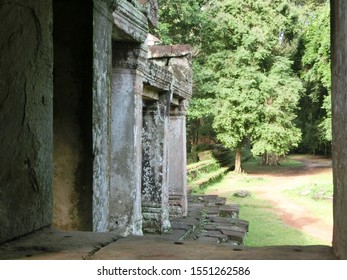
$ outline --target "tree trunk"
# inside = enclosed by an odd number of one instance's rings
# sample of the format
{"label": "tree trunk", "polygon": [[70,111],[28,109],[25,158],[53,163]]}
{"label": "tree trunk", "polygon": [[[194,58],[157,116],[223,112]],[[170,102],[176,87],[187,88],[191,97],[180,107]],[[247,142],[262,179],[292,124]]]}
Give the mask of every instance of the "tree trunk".
{"label": "tree trunk", "polygon": [[279,164],[279,159],[278,155],[277,155],[273,153],[270,153],[266,152],[263,154],[262,161],[262,165],[274,165],[278,166]]}
{"label": "tree trunk", "polygon": [[235,170],[233,170],[237,173],[241,173],[242,172],[241,163],[241,147],[237,147],[239,148],[236,148],[235,159]]}

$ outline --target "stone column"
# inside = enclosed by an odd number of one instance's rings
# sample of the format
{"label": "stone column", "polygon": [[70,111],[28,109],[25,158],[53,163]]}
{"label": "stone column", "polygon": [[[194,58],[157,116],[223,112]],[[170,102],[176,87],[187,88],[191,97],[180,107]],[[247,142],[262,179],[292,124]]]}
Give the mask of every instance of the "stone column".
{"label": "stone column", "polygon": [[172,109],[170,113],[169,134],[169,156],[168,160],[169,170],[169,194],[170,216],[177,217],[187,216],[187,184],[186,167],[187,163],[186,158],[186,114],[188,103],[188,101],[184,100],[180,102],[180,106]]}
{"label": "stone column", "polygon": [[124,236],[131,234],[138,235],[142,235],[141,193],[141,176],[142,154],[141,136],[142,120],[142,96],[143,86],[141,69],[141,58],[142,50],[139,44],[131,43],[113,42],[113,64],[111,106],[111,117],[110,128],[111,132],[110,149],[110,178],[109,219],[108,223],[110,231],[114,231]]}
{"label": "stone column", "polygon": [[347,149],[346,145],[347,141],[347,120],[346,116],[347,108],[347,22],[347,2],[342,0],[331,1],[332,5],[332,55],[332,109],[333,125],[332,129],[333,133],[333,167],[334,189],[334,218],[333,245],[335,253],[339,258],[347,259],[347,180]]}
{"label": "stone column", "polygon": [[111,14],[109,7],[105,1],[98,0],[94,0],[93,13],[93,69],[94,73],[93,78],[93,142],[93,230],[99,232],[104,232],[108,230],[109,214],[109,207],[110,161],[110,108],[112,61],[112,33],[113,23],[110,19]]}
{"label": "stone column", "polygon": [[167,110],[168,106],[165,95],[162,95],[159,101],[148,101],[144,103],[142,140],[143,144],[142,187],[142,202],[143,224],[143,230],[147,232],[164,232],[170,229],[168,199],[169,194],[168,190],[167,163],[167,156],[168,114]]}

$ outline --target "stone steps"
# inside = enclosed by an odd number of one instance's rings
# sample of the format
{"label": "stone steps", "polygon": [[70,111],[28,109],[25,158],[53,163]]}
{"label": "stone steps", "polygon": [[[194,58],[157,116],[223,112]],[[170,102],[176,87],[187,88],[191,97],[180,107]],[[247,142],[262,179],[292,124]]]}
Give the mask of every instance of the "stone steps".
{"label": "stone steps", "polygon": [[223,178],[228,171],[228,168],[224,167],[222,168],[221,168],[216,171],[208,173],[204,178],[199,179],[189,182],[188,183],[188,189],[191,190],[195,188],[197,188],[201,189],[206,187],[210,184],[219,180]]}
{"label": "stone steps", "polygon": [[226,204],[226,198],[220,197],[216,195],[201,195],[197,196],[190,196],[188,202],[188,217],[179,219],[173,219],[171,222],[172,230],[178,232],[180,242],[187,240],[194,240],[200,243],[218,243],[228,245],[242,245],[248,231],[249,225],[247,221],[238,218],[239,208],[236,204]]}
{"label": "stone steps", "polygon": [[189,182],[193,181],[197,179],[203,175],[207,173],[212,173],[210,172],[216,171],[221,167],[217,161],[213,159],[214,160],[205,160],[198,164],[194,164],[193,167],[187,167],[187,178]]}

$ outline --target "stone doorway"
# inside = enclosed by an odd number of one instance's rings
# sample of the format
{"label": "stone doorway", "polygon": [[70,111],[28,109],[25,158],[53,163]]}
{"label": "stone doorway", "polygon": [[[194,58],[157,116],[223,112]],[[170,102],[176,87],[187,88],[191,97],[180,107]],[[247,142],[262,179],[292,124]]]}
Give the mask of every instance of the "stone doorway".
{"label": "stone doorway", "polygon": [[92,29],[93,18],[92,1],[62,1],[54,0],[53,5],[53,50],[54,54],[53,69],[53,83],[54,87],[53,108],[53,160],[54,166],[53,189],[53,226],[59,229],[68,230],[92,230],[92,182],[93,178],[92,169],[92,90],[93,86],[92,59],[93,36]]}

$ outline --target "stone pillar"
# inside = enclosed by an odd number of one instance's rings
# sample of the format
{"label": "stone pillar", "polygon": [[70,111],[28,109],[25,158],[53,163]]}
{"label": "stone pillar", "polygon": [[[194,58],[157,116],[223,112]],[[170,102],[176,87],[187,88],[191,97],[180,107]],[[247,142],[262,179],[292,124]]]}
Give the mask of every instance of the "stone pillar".
{"label": "stone pillar", "polygon": [[112,63],[113,67],[112,82],[111,107],[111,114],[110,167],[110,186],[108,230],[116,232],[124,236],[131,234],[138,235],[142,235],[141,193],[141,177],[142,155],[141,135],[142,121],[142,94],[143,88],[142,75],[139,69],[141,65],[140,56],[142,52],[140,44],[120,42],[113,42],[113,54]]}
{"label": "stone pillar", "polygon": [[142,142],[143,147],[142,184],[142,198],[143,228],[145,232],[164,232],[170,229],[168,199],[169,194],[168,190],[167,163],[167,146],[168,114],[167,110],[168,106],[167,101],[163,97],[158,101],[148,101],[144,103]]}
{"label": "stone pillar", "polygon": [[106,2],[101,0],[94,0],[93,13],[93,82],[93,100],[92,104],[93,110],[93,230],[99,232],[104,232],[108,230],[109,214],[109,202],[110,192],[109,188],[110,180],[109,176],[110,166],[110,107],[111,85],[112,61],[112,31],[113,23],[111,20],[111,13]]}
{"label": "stone pillar", "polygon": [[187,186],[186,167],[187,163],[186,158],[186,114],[188,103],[186,100],[180,101],[180,106],[172,109],[170,113],[169,134],[169,157],[168,161],[169,169],[169,194],[170,216],[176,217],[187,216]]}
{"label": "stone pillar", "polygon": [[346,116],[347,108],[347,22],[347,2],[343,0],[331,1],[332,21],[332,105],[333,127],[333,167],[334,189],[334,218],[333,245],[335,253],[339,258],[347,259],[347,172],[346,174],[347,166],[347,120]]}

